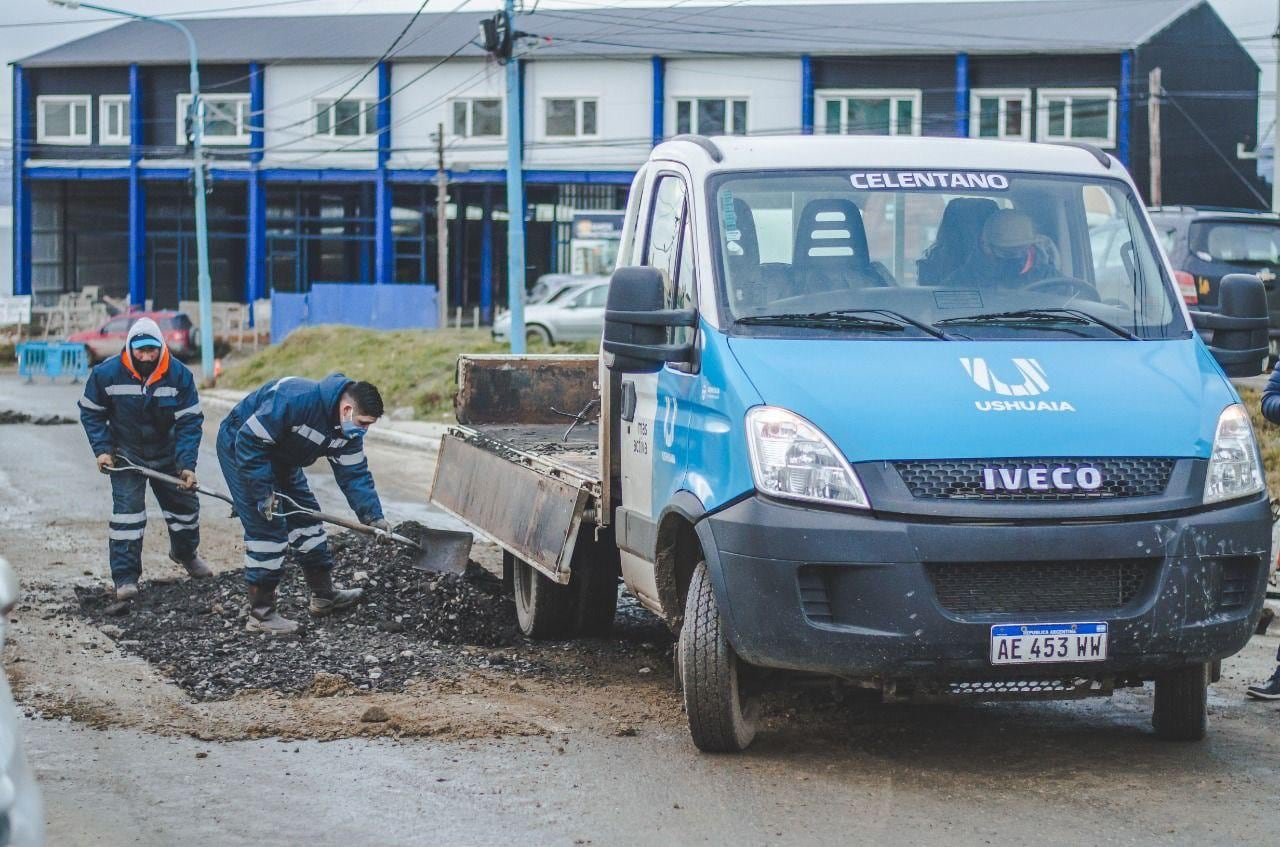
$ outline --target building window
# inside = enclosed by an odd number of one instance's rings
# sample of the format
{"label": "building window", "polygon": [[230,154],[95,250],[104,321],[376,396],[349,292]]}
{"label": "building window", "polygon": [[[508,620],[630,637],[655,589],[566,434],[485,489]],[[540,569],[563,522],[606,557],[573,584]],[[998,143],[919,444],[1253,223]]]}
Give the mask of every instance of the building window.
{"label": "building window", "polygon": [[970,136],[976,138],[987,138],[1013,140],[1030,140],[1030,91],[1025,89],[979,89],[971,92],[970,103]]}
{"label": "building window", "polygon": [[[201,95],[204,106],[204,144],[250,144],[250,104],[249,95],[221,95]],[[191,99],[190,94],[179,94],[177,100],[177,139],[179,144],[189,143],[186,117],[190,109]]]}
{"label": "building window", "polygon": [[822,121],[822,132],[829,134],[873,135],[920,135],[921,94],[920,90],[851,90],[817,92],[816,97]]}
{"label": "building window", "polygon": [[103,145],[129,145],[131,140],[130,123],[130,97],[126,95],[102,95],[99,99],[100,116],[99,121],[99,143]]}
{"label": "building window", "polygon": [[676,134],[691,133],[705,135],[746,135],[748,131],[748,103],[747,99],[731,98],[691,98],[676,100]]}
{"label": "building window", "polygon": [[328,99],[314,101],[314,107],[316,134],[323,137],[358,137],[371,135],[377,132],[376,99],[353,98],[340,100]]}
{"label": "building window", "polygon": [[37,141],[41,143],[58,144],[91,144],[91,97],[87,95],[81,96],[51,96],[37,97]]}
{"label": "building window", "polygon": [[593,137],[598,135],[598,104],[596,99],[549,98],[545,100],[545,135],[549,137]]}
{"label": "building window", "polygon": [[1073,141],[1094,143],[1106,147],[1114,147],[1116,120],[1116,92],[1114,88],[1091,88],[1087,89],[1039,89],[1037,106],[1038,118],[1037,141]]}
{"label": "building window", "polygon": [[483,137],[499,137],[503,135],[503,101],[499,98],[454,99],[452,106],[453,132],[455,136],[466,138]]}

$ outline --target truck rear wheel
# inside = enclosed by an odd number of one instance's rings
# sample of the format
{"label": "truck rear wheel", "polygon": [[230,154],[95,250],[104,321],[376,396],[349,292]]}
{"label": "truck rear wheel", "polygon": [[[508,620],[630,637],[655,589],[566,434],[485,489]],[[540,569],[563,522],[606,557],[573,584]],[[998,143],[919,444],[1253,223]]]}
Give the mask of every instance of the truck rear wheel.
{"label": "truck rear wheel", "polygon": [[561,586],[545,576],[529,563],[513,556],[513,591],[519,627],[523,634],[534,639],[551,639],[567,636],[573,624],[573,596],[570,586]]}
{"label": "truck rear wheel", "polygon": [[725,637],[723,623],[713,593],[705,562],[698,562],[689,586],[683,624],[678,645],[684,705],[694,744],[703,752],[739,752],[749,746],[757,732],[753,705],[742,689],[740,677],[741,663]]}
{"label": "truck rear wheel", "polygon": [[1196,664],[1167,672],[1156,678],[1152,723],[1157,736],[1165,740],[1180,741],[1198,741],[1205,737],[1207,722],[1207,702],[1208,668],[1206,664]]}

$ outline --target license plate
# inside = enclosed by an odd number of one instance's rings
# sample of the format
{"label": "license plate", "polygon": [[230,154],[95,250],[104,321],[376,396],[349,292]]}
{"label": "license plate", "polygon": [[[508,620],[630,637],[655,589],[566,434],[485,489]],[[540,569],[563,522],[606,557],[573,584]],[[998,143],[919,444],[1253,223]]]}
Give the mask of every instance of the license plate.
{"label": "license plate", "polygon": [[1107,657],[1108,624],[1100,622],[1078,623],[992,625],[991,630],[991,664],[1006,665],[1104,661]]}

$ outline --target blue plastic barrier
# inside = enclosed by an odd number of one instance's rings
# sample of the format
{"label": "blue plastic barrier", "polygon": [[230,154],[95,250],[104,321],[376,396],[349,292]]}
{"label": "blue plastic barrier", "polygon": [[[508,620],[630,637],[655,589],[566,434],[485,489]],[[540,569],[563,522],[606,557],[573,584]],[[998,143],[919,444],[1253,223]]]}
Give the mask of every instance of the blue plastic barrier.
{"label": "blue plastic barrier", "polygon": [[62,375],[70,375],[75,383],[86,377],[89,371],[89,356],[87,347],[82,343],[62,342],[32,342],[18,343],[17,350],[19,365],[19,375],[25,378],[27,382],[32,382],[36,375],[48,376],[52,382]]}
{"label": "blue plastic barrier", "polygon": [[278,343],[298,327],[325,324],[339,324],[386,330],[422,328],[428,329],[437,327],[436,286],[413,284],[378,285],[334,283],[314,285],[308,294],[272,292],[271,343]]}

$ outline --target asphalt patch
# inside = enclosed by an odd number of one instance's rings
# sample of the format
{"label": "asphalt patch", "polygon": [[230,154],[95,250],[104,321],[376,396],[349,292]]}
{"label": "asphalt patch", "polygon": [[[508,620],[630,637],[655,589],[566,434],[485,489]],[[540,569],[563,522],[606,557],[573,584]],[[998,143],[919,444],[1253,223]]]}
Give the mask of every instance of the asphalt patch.
{"label": "asphalt patch", "polygon": [[[280,613],[304,624],[299,636],[281,638],[246,632],[245,588],[242,571],[225,572],[210,579],[144,583],[143,591],[122,610],[109,589],[77,587],[75,612],[96,624],[124,650],[145,658],[198,700],[224,699],[246,690],[269,689],[300,694],[318,682],[340,676],[360,691],[399,691],[407,684],[462,668],[503,667],[517,674],[539,670],[538,663],[519,654],[520,636],[513,602],[503,595],[501,581],[472,561],[463,574],[432,574],[413,569],[414,552],[354,534],[330,536],[335,585],[364,587],[363,603],[349,610],[319,619],[306,611],[309,596],[299,568],[289,561],[278,595]],[[412,522],[397,526],[396,531],[416,541],[424,528]]]}
{"label": "asphalt patch", "polygon": [[26,413],[0,409],[0,425],[7,424],[59,425],[79,423],[77,419],[59,415],[38,415],[34,416]]}

